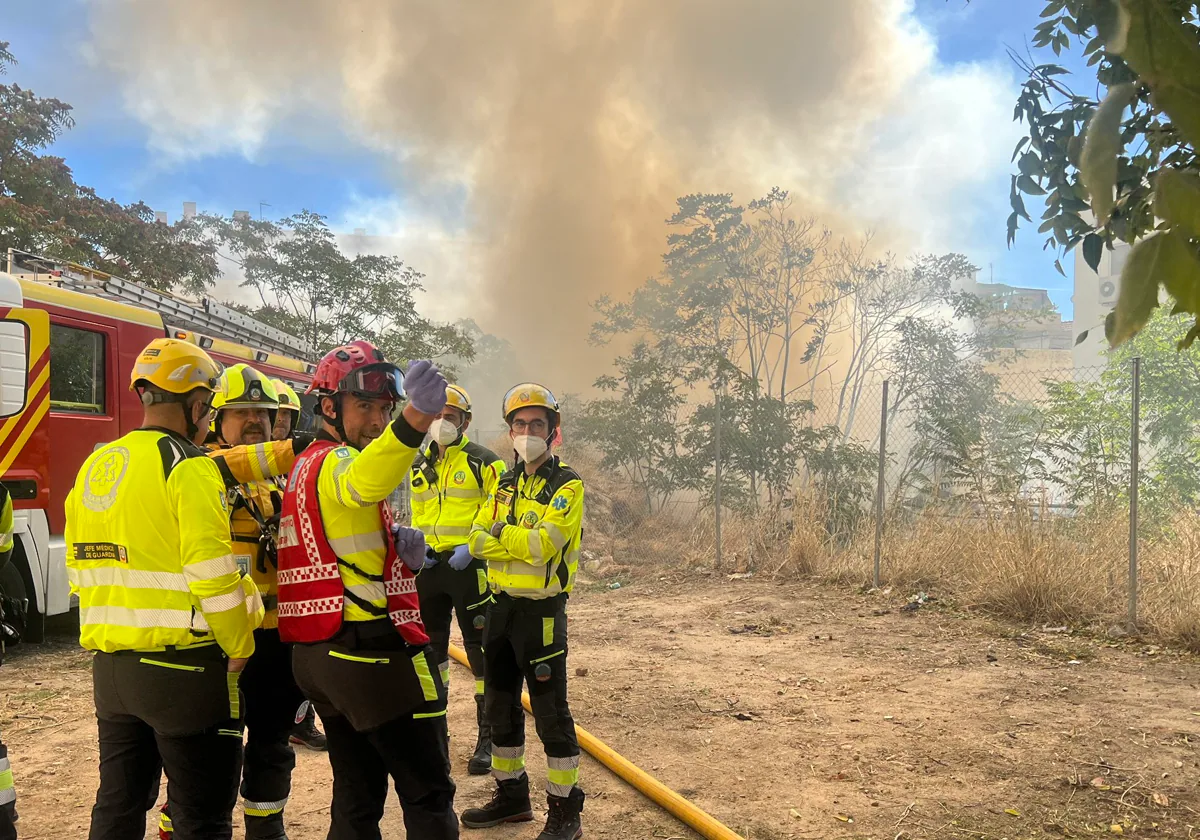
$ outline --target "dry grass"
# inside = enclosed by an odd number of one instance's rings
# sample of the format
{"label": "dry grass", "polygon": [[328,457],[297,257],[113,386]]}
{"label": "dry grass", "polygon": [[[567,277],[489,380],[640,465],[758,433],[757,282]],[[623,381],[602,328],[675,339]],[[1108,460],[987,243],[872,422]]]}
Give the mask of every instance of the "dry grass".
{"label": "dry grass", "polygon": [[[986,515],[929,513],[889,522],[882,545],[881,582],[902,592],[926,591],[954,601],[960,607],[1027,623],[1063,625],[1103,632],[1125,621],[1127,610],[1128,526],[1124,511],[1039,521],[1032,510],[1020,509]],[[824,512],[816,500],[799,498],[785,515],[775,512],[751,516],[725,514],[722,525],[723,563],[715,569],[715,535],[711,514],[680,515],[679,511],[645,515],[643,506],[616,488],[606,488],[595,495],[597,508],[588,514],[592,527],[591,547],[612,556],[620,567],[666,566],[783,577],[811,576],[848,586],[870,586],[875,531],[869,517],[858,534],[836,541],[826,533]],[[1139,629],[1144,634],[1200,653],[1200,514],[1184,511],[1159,538],[1142,544],[1140,554]]]}

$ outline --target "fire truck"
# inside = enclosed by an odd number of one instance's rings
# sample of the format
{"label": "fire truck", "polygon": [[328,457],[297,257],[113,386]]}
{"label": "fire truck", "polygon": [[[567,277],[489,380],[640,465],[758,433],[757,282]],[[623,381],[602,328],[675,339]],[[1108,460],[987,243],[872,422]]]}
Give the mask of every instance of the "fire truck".
{"label": "fire truck", "polygon": [[[198,344],[222,364],[248,363],[270,377],[285,380],[303,395],[315,368],[310,344],[209,298],[196,302],[85,267],[10,249],[0,272],[0,477],[14,501],[16,538],[12,560],[0,573],[0,587],[11,597],[28,600],[29,610],[25,639],[36,643],[43,638],[45,617],[68,612],[72,606],[65,565],[64,501],[85,458],[100,445],[114,440],[141,425],[141,404],[128,387],[128,377],[139,351],[155,337],[173,337]],[[301,429],[311,423],[312,401],[302,396]]]}

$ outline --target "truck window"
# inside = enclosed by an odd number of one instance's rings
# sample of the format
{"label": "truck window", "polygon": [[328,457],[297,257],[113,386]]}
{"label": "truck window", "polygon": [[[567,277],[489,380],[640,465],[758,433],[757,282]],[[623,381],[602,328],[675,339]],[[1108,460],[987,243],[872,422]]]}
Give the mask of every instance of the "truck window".
{"label": "truck window", "polygon": [[105,336],[100,333],[52,323],[50,333],[50,400],[52,409],[59,412],[101,415],[106,413],[106,381]]}

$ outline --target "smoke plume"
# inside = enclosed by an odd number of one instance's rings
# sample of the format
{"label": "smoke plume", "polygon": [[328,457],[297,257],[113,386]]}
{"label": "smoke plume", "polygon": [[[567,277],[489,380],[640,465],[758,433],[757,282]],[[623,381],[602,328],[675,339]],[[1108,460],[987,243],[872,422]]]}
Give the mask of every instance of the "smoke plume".
{"label": "smoke plume", "polygon": [[[673,199],[688,192],[735,192],[740,201],[756,197],[775,184],[791,189],[800,209],[842,221],[842,229],[872,226],[937,245],[963,217],[963,207],[946,208],[1007,160],[1009,136],[994,137],[994,113],[1007,123],[1007,80],[978,67],[939,71],[930,37],[913,20],[910,0],[582,0],[560,3],[391,2],[384,0],[215,0],[187,4],[129,0],[91,6],[94,61],[119,79],[127,107],[147,125],[151,145],[167,158],[234,152],[254,157],[278,143],[322,144],[336,131],[387,157],[406,209],[392,232],[403,234],[407,226],[439,230],[449,272],[425,265],[438,317],[475,317],[484,328],[508,337],[548,383],[579,391],[608,354],[586,348],[591,301],[603,293],[622,294],[658,270]],[[902,230],[915,217],[920,229]]]}

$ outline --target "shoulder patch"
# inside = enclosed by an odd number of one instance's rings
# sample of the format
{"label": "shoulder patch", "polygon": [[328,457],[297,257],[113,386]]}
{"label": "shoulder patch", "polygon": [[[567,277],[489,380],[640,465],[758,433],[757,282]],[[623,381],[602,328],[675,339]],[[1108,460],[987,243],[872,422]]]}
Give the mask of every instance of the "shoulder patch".
{"label": "shoulder patch", "polygon": [[350,448],[346,446],[340,446],[335,449],[332,454],[339,459],[344,459],[352,457],[352,452]]}
{"label": "shoulder patch", "polygon": [[174,469],[185,460],[196,457],[207,457],[203,450],[193,445],[164,434],[157,440],[157,446],[162,462],[164,473],[164,478],[168,478]]}
{"label": "shoulder patch", "polygon": [[550,507],[559,512],[565,511],[570,507],[571,499],[568,499],[567,494],[561,491],[553,497],[550,503]]}

